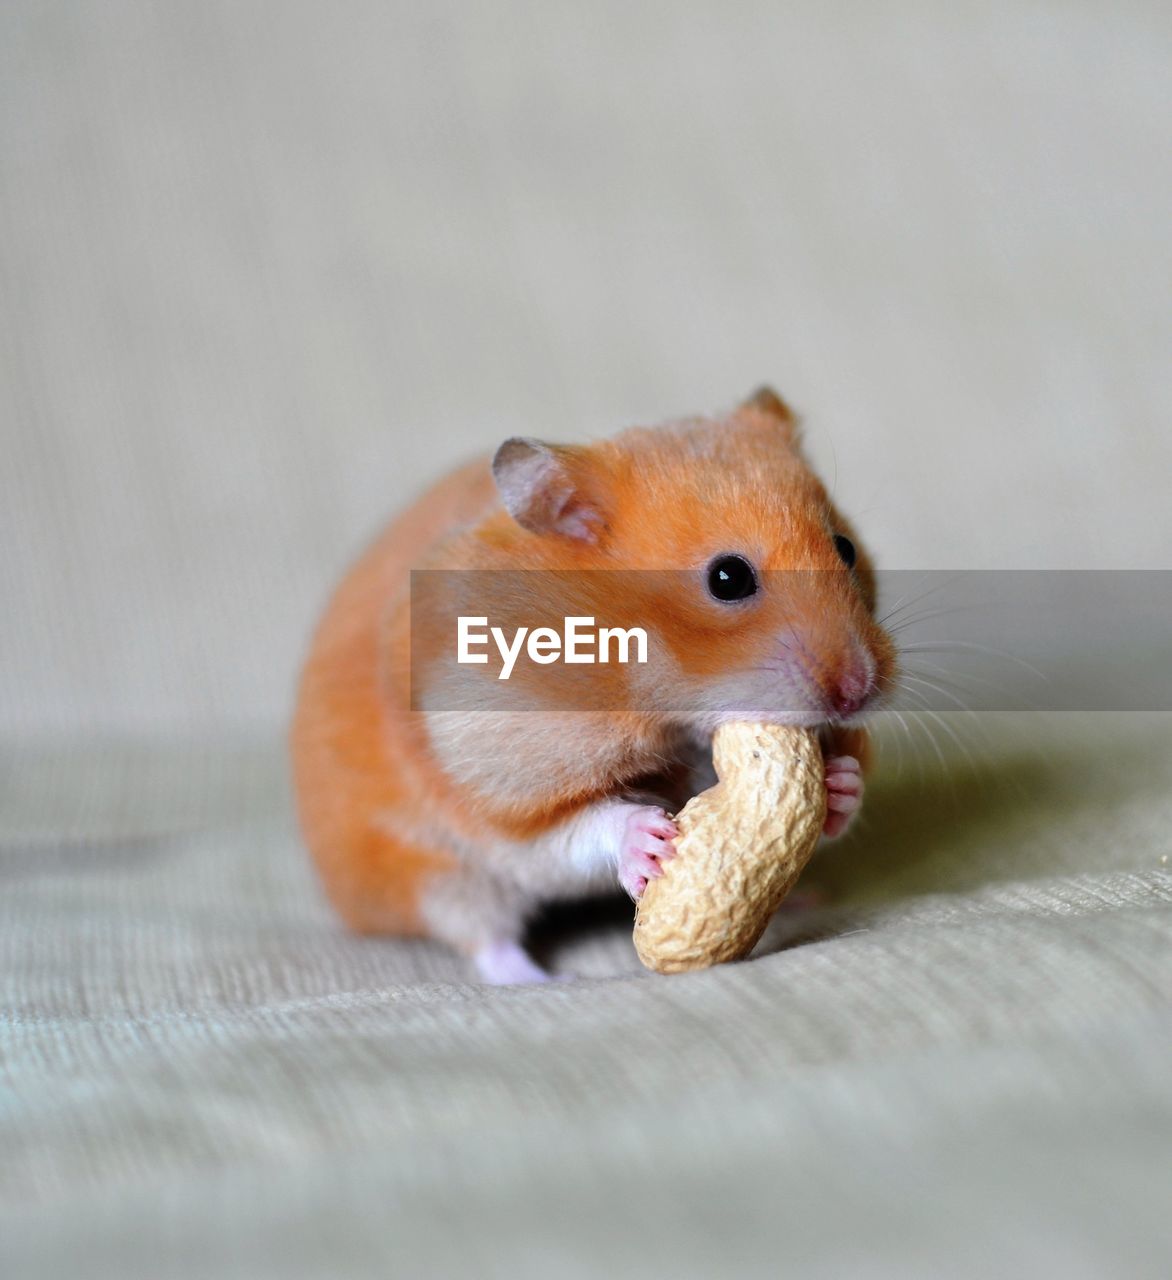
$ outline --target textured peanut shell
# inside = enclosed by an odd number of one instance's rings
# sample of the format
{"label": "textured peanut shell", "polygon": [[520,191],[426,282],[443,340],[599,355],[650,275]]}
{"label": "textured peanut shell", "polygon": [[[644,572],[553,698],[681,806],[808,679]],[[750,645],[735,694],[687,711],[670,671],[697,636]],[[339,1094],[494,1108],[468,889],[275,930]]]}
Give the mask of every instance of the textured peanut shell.
{"label": "textured peanut shell", "polygon": [[644,966],[664,974],[692,970],[742,958],[750,952],[812,854],[827,816],[823,759],[816,735],[803,728],[732,722],[717,729],[712,747],[719,783],[691,799],[675,819],[680,830],[675,857],[665,862],[663,876],[649,881],[638,905],[634,930],[634,945]]}

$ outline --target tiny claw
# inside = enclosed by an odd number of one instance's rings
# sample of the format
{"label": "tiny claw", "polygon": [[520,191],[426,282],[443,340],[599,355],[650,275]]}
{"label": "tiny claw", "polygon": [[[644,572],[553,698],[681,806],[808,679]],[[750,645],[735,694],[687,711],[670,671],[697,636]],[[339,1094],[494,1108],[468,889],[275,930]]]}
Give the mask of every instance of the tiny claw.
{"label": "tiny claw", "polygon": [[834,838],[842,834],[848,827],[854,814],[861,805],[864,786],[859,762],[854,756],[831,757],[826,760],[825,781],[827,792],[827,814],[823,828],[824,836]]}
{"label": "tiny claw", "polygon": [[674,840],[679,834],[678,826],[672,819],[663,815],[658,817],[652,816],[645,819],[641,819],[635,824],[637,829],[665,841]]}
{"label": "tiny claw", "polygon": [[823,834],[830,839],[836,838],[845,832],[850,823],[852,815],[832,812],[828,812],[823,828]]}
{"label": "tiny claw", "polygon": [[650,880],[663,874],[662,863],[675,856],[676,851],[672,842],[678,834],[678,828],[662,809],[652,806],[633,807],[626,820],[626,828],[619,855],[618,876],[619,882],[633,900],[638,900]]}

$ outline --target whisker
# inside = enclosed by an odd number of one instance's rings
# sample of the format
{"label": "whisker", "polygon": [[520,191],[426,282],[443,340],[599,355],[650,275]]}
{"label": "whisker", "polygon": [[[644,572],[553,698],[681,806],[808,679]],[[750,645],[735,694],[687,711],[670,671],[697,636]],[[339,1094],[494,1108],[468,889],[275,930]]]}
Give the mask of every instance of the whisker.
{"label": "whisker", "polygon": [[959,613],[972,612],[982,610],[983,606],[976,604],[968,604],[927,611],[919,614],[899,619],[898,625],[887,624],[886,629],[890,635],[897,635],[911,627],[942,617],[951,616]]}
{"label": "whisker", "polygon": [[925,784],[923,759],[914,753],[914,740],[911,730],[903,713],[893,708],[893,713],[897,718],[908,745],[909,751],[916,760],[919,783],[921,790]]}
{"label": "whisker", "polygon": [[[902,606],[908,608],[927,599],[934,594],[958,580],[961,575],[957,572],[943,582],[937,584],[911,599],[907,599],[908,591],[877,621],[881,625],[889,619],[894,617]],[[920,584],[917,582],[909,591],[913,590]],[[922,575],[919,582],[923,581]]]}
{"label": "whisker", "polygon": [[[967,725],[984,728],[980,724],[977,710],[968,706],[947,689],[935,684],[930,680],[924,678],[917,681],[925,687],[949,699],[956,704],[959,712],[951,712],[952,715],[961,714],[965,716]],[[910,696],[917,696],[916,692],[904,685],[901,690]],[[986,748],[988,745],[988,739],[986,734],[985,739]],[[923,698],[924,704],[928,705],[927,699]],[[962,689],[961,692],[969,692]]]}
{"label": "whisker", "polygon": [[949,737],[958,749],[964,761],[971,771],[976,772],[979,768],[978,762],[971,748],[957,733],[944,717],[932,710],[925,708],[922,713],[932,718]]}
{"label": "whisker", "polygon": [[958,650],[974,651],[1015,662],[1043,680],[1048,681],[1049,677],[1042,671],[1016,654],[974,642],[958,640],[938,640],[931,642],[906,644],[901,646],[901,650],[908,653],[929,652],[946,652]]}
{"label": "whisker", "polygon": [[[916,740],[907,721],[907,716],[917,717],[915,710],[909,710],[906,714],[892,707],[892,713],[897,716],[907,738],[907,744],[915,760],[921,791],[928,785],[928,778],[924,766],[924,756],[923,751],[916,750]],[[928,730],[928,726],[916,719],[916,726],[924,730],[924,735],[939,758],[943,768],[944,759],[937,744]]]}
{"label": "whisker", "polygon": [[[897,738],[892,739],[897,749],[897,757],[896,778],[897,782],[902,779],[904,758],[903,743],[901,739]],[[892,712],[893,715],[898,716],[898,712]],[[906,726],[904,726],[905,731],[906,733]]]}
{"label": "whisker", "polygon": [[[904,759],[904,750],[903,741],[905,737],[910,748],[914,747],[912,736],[904,715],[897,708],[888,706],[876,719],[890,716],[894,725],[901,730],[903,737],[893,737],[889,740],[896,746],[898,752],[897,763],[897,780],[902,779]],[[912,755],[919,767],[919,777],[921,785],[923,784],[923,767],[922,760],[917,758],[913,749]]]}
{"label": "whisker", "polygon": [[[978,695],[978,690],[966,687],[962,681],[967,681],[971,685],[978,685],[1004,699],[1021,704],[1020,706],[1011,706],[1005,709],[1043,710],[1040,704],[1017,691],[1012,690],[1005,685],[968,672],[949,672],[949,675],[938,674],[929,678],[943,685],[951,687],[961,694]],[[904,666],[904,674],[913,674],[923,679],[929,679],[928,674],[917,667]],[[935,673],[946,673],[948,669],[929,661],[925,664]],[[944,692],[944,688],[939,688],[939,692]]]}
{"label": "whisker", "polygon": [[972,711],[958,696],[947,689],[938,685],[928,678],[905,673],[904,682],[911,682],[924,687],[947,698],[963,711],[968,712]]}
{"label": "whisker", "polygon": [[942,775],[948,780],[950,792],[955,800],[955,782],[953,775],[949,772],[946,759],[932,730],[931,726],[921,722],[921,726],[924,730],[928,741],[938,759]]}
{"label": "whisker", "polygon": [[930,590],[922,593],[909,600],[908,597],[913,590],[922,583],[925,575],[922,574],[915,584],[907,589],[887,611],[876,621],[880,626],[889,619],[896,615],[906,602],[906,607],[910,607],[924,599],[930,594]]}

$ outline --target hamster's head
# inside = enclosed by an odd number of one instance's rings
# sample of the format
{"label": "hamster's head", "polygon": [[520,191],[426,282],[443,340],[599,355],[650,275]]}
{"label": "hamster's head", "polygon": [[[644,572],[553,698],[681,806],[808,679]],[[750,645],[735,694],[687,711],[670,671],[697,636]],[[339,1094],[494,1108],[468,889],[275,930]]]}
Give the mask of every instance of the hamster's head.
{"label": "hamster's head", "polygon": [[569,448],[516,439],[504,442],[494,460],[494,473],[505,508],[527,535],[531,564],[581,571],[580,603],[570,607],[646,629],[650,643],[647,665],[627,667],[625,696],[631,710],[707,733],[730,719],[811,726],[858,722],[893,685],[897,663],[894,642],[876,619],[874,569],[853,527],[834,505],[803,455],[795,418],[777,394],[765,387],[729,414],[631,429],[597,445]]}

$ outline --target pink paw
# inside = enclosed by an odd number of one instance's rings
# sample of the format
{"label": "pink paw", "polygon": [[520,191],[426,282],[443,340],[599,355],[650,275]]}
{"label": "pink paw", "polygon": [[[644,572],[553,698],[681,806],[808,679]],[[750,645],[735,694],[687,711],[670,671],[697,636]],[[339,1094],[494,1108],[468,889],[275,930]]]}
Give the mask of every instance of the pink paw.
{"label": "pink paw", "polygon": [[540,983],[551,981],[552,976],[535,963],[518,942],[501,940],[486,945],[477,952],[474,958],[476,969],[483,982],[490,985],[514,985]]}
{"label": "pink paw", "polygon": [[847,756],[827,757],[825,764],[825,773],[827,792],[827,814],[823,829],[824,834],[831,839],[844,833],[862,802],[863,780],[859,763],[854,757]]}
{"label": "pink paw", "polygon": [[618,867],[618,881],[634,901],[642,895],[649,879],[663,875],[662,861],[675,856],[674,840],[678,834],[678,827],[662,808],[651,806],[640,806],[631,809],[626,820]]}

